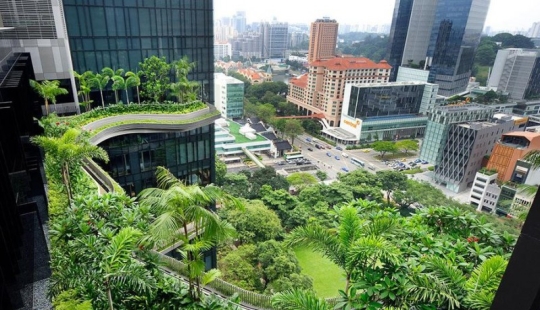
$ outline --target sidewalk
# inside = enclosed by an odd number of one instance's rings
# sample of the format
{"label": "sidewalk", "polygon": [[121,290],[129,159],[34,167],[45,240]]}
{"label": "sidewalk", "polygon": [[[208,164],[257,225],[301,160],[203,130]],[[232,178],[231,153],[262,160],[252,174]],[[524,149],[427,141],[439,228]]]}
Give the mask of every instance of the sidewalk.
{"label": "sidewalk", "polygon": [[467,188],[466,190],[459,193],[452,192],[445,187],[434,182],[431,177],[433,173],[432,171],[426,171],[426,172],[410,175],[410,178],[417,181],[425,181],[429,183],[436,188],[440,189],[447,197],[455,200],[461,203],[469,204],[470,188]]}

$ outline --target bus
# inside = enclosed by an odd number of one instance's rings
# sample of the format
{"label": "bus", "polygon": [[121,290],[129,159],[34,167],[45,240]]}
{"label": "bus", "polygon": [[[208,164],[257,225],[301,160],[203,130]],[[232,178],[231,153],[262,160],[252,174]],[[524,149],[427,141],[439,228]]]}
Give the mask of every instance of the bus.
{"label": "bus", "polygon": [[364,167],[365,165],[366,164],[362,161],[356,158],[352,157],[351,158],[351,163],[361,167]]}
{"label": "bus", "polygon": [[300,151],[292,151],[290,152],[285,152],[284,154],[284,158],[287,160],[299,159],[304,158],[304,157]]}

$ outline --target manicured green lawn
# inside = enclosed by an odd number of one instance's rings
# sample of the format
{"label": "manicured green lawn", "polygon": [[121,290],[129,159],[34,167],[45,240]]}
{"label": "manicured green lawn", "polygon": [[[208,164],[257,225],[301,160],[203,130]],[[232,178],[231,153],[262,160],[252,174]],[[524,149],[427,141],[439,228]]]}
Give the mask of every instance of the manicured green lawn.
{"label": "manicured green lawn", "polygon": [[314,251],[308,247],[296,247],[294,251],[302,268],[302,273],[308,275],[313,278],[313,286],[319,297],[325,298],[338,297],[338,289],[344,289],[345,285],[345,277],[342,270],[336,265],[318,252]]}

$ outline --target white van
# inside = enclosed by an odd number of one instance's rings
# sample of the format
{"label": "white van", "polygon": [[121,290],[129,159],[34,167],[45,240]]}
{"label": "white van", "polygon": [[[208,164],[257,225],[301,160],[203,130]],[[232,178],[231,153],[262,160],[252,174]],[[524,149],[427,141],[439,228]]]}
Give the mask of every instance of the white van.
{"label": "white van", "polygon": [[342,157],[347,158],[350,156],[346,153],[344,151],[342,154]]}

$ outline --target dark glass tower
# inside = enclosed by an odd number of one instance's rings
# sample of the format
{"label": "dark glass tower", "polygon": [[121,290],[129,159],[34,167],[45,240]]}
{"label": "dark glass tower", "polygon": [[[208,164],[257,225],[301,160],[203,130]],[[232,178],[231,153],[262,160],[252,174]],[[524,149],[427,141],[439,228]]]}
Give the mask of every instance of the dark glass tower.
{"label": "dark glass tower", "polygon": [[388,61],[392,68],[390,77],[390,81],[395,81],[397,76],[397,69],[402,63],[403,55],[405,47],[413,3],[413,0],[396,0],[392,20],[392,22],[389,39],[388,57]]}
{"label": "dark glass tower", "polygon": [[167,61],[178,60],[184,56],[197,63],[189,78],[201,83],[201,98],[205,101],[213,103],[213,0],[63,0],[64,10],[74,70],[81,72],[88,70],[96,72],[105,67],[135,71],[142,60],[153,55],[166,57]]}
{"label": "dark glass tower", "polygon": [[490,0],[438,0],[436,12],[427,53],[430,69],[429,82],[439,84],[439,94],[446,96],[456,94],[465,90],[472,70],[475,51],[479,43]]}

